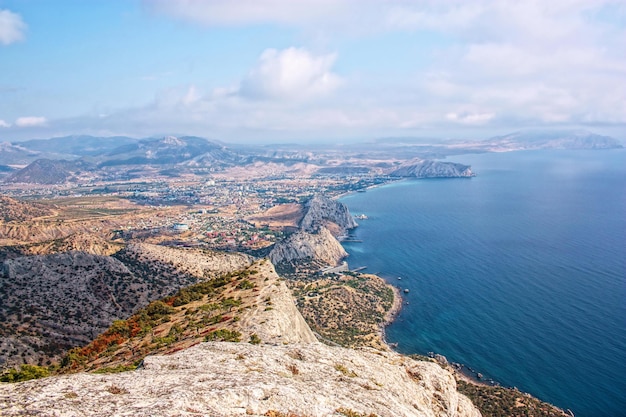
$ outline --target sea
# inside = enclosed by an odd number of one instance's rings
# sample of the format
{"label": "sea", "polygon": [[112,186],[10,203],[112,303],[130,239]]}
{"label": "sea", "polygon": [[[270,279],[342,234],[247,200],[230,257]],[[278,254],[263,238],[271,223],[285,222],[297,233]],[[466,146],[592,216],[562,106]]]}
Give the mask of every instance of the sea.
{"label": "sea", "polygon": [[340,198],[353,213],[367,216],[353,232],[353,242],[344,242],[350,268],[367,267],[365,272],[376,273],[402,290],[407,289],[401,313],[386,332],[388,342],[397,343],[397,351],[408,354],[438,353],[508,387],[515,387],[581,417],[626,417],[626,149],[569,151],[544,150],[454,156],[448,160],[471,165],[476,178],[404,180]]}

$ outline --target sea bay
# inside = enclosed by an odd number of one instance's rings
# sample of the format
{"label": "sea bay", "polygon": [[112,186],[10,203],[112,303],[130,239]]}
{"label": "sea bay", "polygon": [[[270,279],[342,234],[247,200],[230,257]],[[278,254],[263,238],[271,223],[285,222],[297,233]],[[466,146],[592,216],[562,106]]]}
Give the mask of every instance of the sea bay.
{"label": "sea bay", "polygon": [[353,234],[363,243],[344,242],[351,268],[367,266],[367,272],[378,273],[394,285],[408,289],[405,306],[395,322],[387,330],[388,342],[398,342],[398,350],[404,353],[436,352],[473,368],[507,386],[513,386],[581,416],[623,416],[626,405],[626,151],[551,151],[547,150],[458,156],[449,160],[469,164],[478,175],[470,179],[406,180],[341,198],[353,214],[367,214]]}

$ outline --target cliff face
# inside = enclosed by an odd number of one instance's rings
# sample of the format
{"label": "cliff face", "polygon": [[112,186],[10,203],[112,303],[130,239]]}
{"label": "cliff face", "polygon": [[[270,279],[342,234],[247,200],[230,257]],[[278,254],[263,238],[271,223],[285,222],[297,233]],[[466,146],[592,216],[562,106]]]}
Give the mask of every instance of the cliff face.
{"label": "cliff face", "polygon": [[211,342],[198,345],[172,355],[146,357],[141,370],[109,375],[82,374],[50,378],[0,386],[0,406],[5,416],[45,415],[41,410],[53,410],[60,415],[87,415],[91,416],[134,415],[168,416],[179,415],[242,416],[315,416],[376,415],[382,417],[417,416],[476,417],[481,415],[467,398],[457,392],[455,378],[436,364],[416,361],[392,352],[365,350],[358,351],[315,343],[271,346],[243,343]]}
{"label": "cliff face", "polygon": [[471,166],[449,162],[444,162],[429,160],[414,160],[401,165],[390,173],[391,176],[400,177],[431,178],[444,178],[467,177],[471,177],[475,175],[471,170]]}
{"label": "cliff face", "polygon": [[333,231],[335,235],[339,235],[343,234],[348,230],[357,227],[357,224],[349,212],[348,208],[343,204],[337,201],[319,195],[315,195],[305,206],[305,214],[300,223],[300,228],[309,233],[314,232],[321,226],[327,227]]}
{"label": "cliff face", "polygon": [[287,263],[310,260],[316,260],[321,261],[329,265],[335,265],[348,255],[344,249],[334,236],[324,227],[320,226],[315,234],[301,230],[293,234],[283,241],[277,243],[269,254],[270,260],[276,265],[283,263]]}

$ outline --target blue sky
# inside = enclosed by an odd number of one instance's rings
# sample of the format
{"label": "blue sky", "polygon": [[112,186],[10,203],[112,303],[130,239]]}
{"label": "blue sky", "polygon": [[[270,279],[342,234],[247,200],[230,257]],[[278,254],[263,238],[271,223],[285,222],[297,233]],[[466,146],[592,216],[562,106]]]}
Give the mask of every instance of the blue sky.
{"label": "blue sky", "polygon": [[582,128],[626,139],[626,4],[620,0],[475,0],[144,0],[0,0],[0,142],[75,134],[147,136],[170,134],[191,134],[233,142],[330,141],[366,140],[386,136],[423,136],[481,138],[522,129]]}

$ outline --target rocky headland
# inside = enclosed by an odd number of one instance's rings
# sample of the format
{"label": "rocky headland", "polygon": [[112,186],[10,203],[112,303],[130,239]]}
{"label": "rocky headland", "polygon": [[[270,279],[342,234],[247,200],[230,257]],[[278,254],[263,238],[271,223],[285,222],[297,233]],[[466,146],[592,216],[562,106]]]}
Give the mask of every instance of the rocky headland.
{"label": "rocky headland", "polygon": [[305,213],[300,223],[300,228],[309,233],[314,232],[320,227],[326,227],[336,236],[342,235],[349,230],[357,227],[357,223],[344,204],[332,199],[320,195],[316,195],[304,205]]}
{"label": "rocky headland", "polygon": [[298,263],[306,261],[319,261],[327,265],[336,265],[349,254],[346,251],[326,227],[319,227],[314,234],[303,230],[299,230],[274,246],[269,255],[272,262],[277,265],[286,264],[290,264],[294,266]]}
{"label": "rocky headland", "polygon": [[448,178],[471,177],[475,176],[470,166],[457,163],[428,160],[415,159],[404,163],[392,171],[388,174],[393,177],[428,178]]}
{"label": "rocky headland", "polygon": [[326,266],[335,266],[348,255],[336,238],[344,235],[350,230],[358,226],[345,204],[321,195],[317,195],[304,204],[303,210],[304,213],[299,223],[299,228],[285,239],[275,244],[269,254],[270,259],[282,271],[302,269],[309,271],[308,265],[314,269]]}

